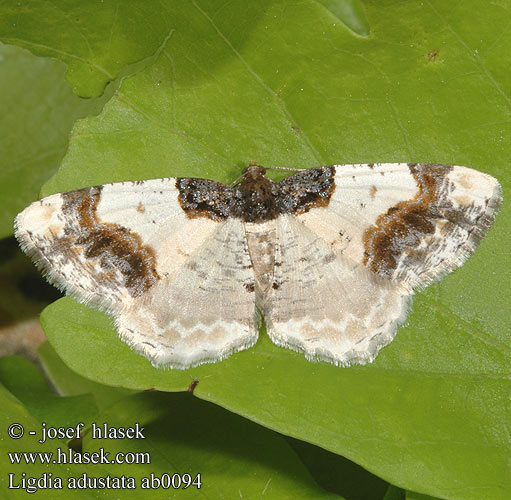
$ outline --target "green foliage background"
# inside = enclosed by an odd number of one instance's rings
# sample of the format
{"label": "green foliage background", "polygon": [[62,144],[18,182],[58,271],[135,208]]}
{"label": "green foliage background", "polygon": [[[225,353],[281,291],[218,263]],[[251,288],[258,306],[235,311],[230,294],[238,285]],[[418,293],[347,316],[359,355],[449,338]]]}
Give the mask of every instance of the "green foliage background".
{"label": "green foliage background", "polygon": [[[79,415],[84,422],[145,423],[151,436],[142,443],[124,441],[103,443],[111,451],[150,449],[154,462],[149,466],[51,467],[57,475],[146,475],[152,472],[203,472],[204,488],[195,494],[211,497],[278,498],[414,498],[497,499],[511,496],[510,436],[511,296],[509,173],[511,117],[511,4],[507,1],[491,2],[438,0],[397,2],[388,0],[346,1],[154,1],[30,0],[20,3],[2,0],[0,8],[0,92],[3,98],[0,122],[2,160],[0,232],[10,235],[13,215],[35,198],[44,179],[43,195],[106,182],[173,176],[201,176],[230,183],[251,159],[265,165],[304,167],[355,162],[408,161],[466,165],[496,176],[504,188],[504,204],[491,232],[465,267],[415,297],[413,311],[393,342],[372,365],[345,369],[306,362],[301,355],[273,346],[262,331],[257,345],[222,362],[185,371],[157,370],[118,340],[108,317],[64,298],[45,309],[41,319],[50,343],[41,347],[40,360],[61,397],[51,394],[35,368],[22,358],[3,358],[0,365],[1,399],[0,450],[3,462],[11,449],[42,451],[31,437],[12,442],[3,431],[14,420],[36,428],[41,419],[74,426]],[[96,498],[94,491],[63,492],[62,497]],[[82,449],[94,450],[100,445],[85,434]],[[194,380],[199,381],[192,395],[172,393],[186,391]],[[44,466],[29,466],[33,475],[49,470]],[[174,492],[155,490],[155,498],[166,498]],[[389,487],[354,463],[394,485]],[[1,471],[23,470],[5,463]],[[102,491],[104,498],[117,497],[117,492]],[[64,74],[75,95],[62,83]]]}

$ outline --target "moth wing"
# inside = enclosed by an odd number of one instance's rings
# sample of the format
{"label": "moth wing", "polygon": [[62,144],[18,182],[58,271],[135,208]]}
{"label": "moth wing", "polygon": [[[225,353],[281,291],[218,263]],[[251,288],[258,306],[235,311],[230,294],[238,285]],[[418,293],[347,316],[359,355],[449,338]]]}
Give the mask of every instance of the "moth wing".
{"label": "moth wing", "polygon": [[[224,357],[255,342],[257,335],[254,300],[250,285],[253,275],[241,224],[233,222],[222,223],[207,217],[188,217],[180,204],[176,178],[109,184],[50,196],[30,205],[16,217],[16,236],[25,252],[29,254],[51,282],[78,300],[95,306],[112,314],[122,338],[156,365],[163,364],[183,368]],[[201,181],[202,192],[230,187],[211,181]],[[220,323],[215,328],[212,324],[213,315]],[[221,321],[227,315],[230,321],[222,326]],[[205,280],[200,276],[208,272]]]}
{"label": "moth wing", "polygon": [[269,336],[276,345],[303,352],[308,360],[321,360],[344,366],[354,363],[365,363],[373,360],[379,349],[391,341],[399,324],[405,319],[410,297],[397,285],[376,275],[353,261],[334,254],[328,243],[299,221],[295,216],[286,215],[278,218],[276,225],[276,248],[273,286],[264,313]]}
{"label": "moth wing", "polygon": [[464,167],[421,164],[360,164],[317,168],[293,175],[282,182],[285,202],[294,212],[294,216],[281,216],[276,223],[277,235],[273,290],[268,298],[265,313],[269,335],[276,344],[304,352],[307,358],[325,360],[338,364],[364,363],[373,359],[379,349],[391,341],[400,323],[404,320],[413,289],[423,287],[463,264],[491,226],[502,199],[501,188],[497,181],[489,175]]}
{"label": "moth wing", "polygon": [[199,249],[189,256],[183,266],[172,276],[163,279],[134,302],[132,307],[117,315],[116,321],[121,337],[137,350],[152,360],[153,364],[183,369],[205,363],[218,361],[227,357],[231,354],[255,345],[258,335],[259,319],[255,304],[254,277],[242,224],[238,219],[230,219],[220,225],[204,242]]}
{"label": "moth wing", "polygon": [[137,182],[124,182],[86,188],[50,196],[33,203],[18,215],[15,222],[15,235],[24,251],[30,255],[37,265],[47,276],[48,280],[81,302],[90,303],[104,310],[115,311],[124,307],[151,287],[162,277],[174,274],[184,263],[188,255],[198,248],[219,225],[208,218],[188,219],[179,204],[175,178],[168,178]]}
{"label": "moth wing", "polygon": [[298,216],[299,220],[329,244],[336,255],[340,255],[362,265],[378,275],[396,282],[409,290],[425,287],[463,264],[490,228],[502,200],[502,191],[498,181],[491,176],[466,167],[423,164],[388,163],[384,164],[360,164],[335,166],[335,188],[327,206],[313,209]]}

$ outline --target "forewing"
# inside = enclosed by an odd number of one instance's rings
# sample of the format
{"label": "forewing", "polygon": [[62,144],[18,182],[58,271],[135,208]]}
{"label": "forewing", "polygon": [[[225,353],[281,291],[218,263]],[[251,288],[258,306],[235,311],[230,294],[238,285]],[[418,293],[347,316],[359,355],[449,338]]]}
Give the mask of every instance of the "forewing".
{"label": "forewing", "polygon": [[168,178],[136,182],[125,182],[92,187],[50,196],[32,204],[17,216],[15,224],[15,234],[23,249],[43,271],[51,282],[81,302],[92,303],[102,309],[110,311],[121,309],[155,285],[160,279],[174,274],[184,263],[187,257],[218,227],[218,223],[207,218],[188,219],[179,202],[175,179]]}
{"label": "forewing", "polygon": [[334,166],[316,170],[335,169],[334,177],[335,187],[327,203],[322,207],[314,207],[305,213],[296,215],[302,222],[327,242],[335,253],[360,264],[381,277],[392,280],[410,290],[426,286],[464,263],[491,226],[502,199],[500,184],[494,178],[486,174],[464,167],[423,164],[362,164]]}

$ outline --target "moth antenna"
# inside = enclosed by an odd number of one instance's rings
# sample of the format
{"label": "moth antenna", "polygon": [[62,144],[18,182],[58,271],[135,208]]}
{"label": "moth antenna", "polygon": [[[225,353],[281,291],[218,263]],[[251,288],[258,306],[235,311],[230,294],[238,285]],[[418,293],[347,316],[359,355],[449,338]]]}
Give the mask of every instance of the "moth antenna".
{"label": "moth antenna", "polygon": [[299,172],[308,170],[309,169],[299,168],[282,167],[278,166],[273,166],[269,167],[264,167],[267,169],[283,170],[288,171],[292,171]]}
{"label": "moth antenna", "polygon": [[230,184],[230,187],[233,187],[238,184],[243,177],[243,174],[242,174]]}

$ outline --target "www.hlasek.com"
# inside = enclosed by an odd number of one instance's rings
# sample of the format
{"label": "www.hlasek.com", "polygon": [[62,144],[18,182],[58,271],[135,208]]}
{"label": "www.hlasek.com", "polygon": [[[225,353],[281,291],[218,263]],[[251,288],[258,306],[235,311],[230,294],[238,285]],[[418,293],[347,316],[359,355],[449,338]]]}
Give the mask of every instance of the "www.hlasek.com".
{"label": "www.hlasek.com", "polygon": [[[151,473],[138,479],[138,485],[136,478],[128,475],[114,476],[110,475],[95,476],[85,473],[80,475],[61,477],[48,471],[38,476],[32,475],[28,472],[15,473],[11,472],[8,476],[8,489],[24,490],[29,493],[47,489],[128,489],[186,489],[190,487],[202,488],[201,474],[180,473]],[[93,452],[79,452],[69,448],[63,449],[59,447],[55,452],[14,451],[6,453],[12,465],[57,464],[125,464],[134,465],[151,463],[150,452],[119,452],[112,455],[103,448]],[[101,424],[91,423],[90,432],[92,439],[145,439],[144,428],[137,423],[132,427],[113,427],[105,423]],[[39,438],[35,442],[42,444],[53,439],[68,440],[80,438],[85,425],[82,421],[74,427],[49,427],[43,421]],[[20,439],[25,433],[24,427],[18,423],[12,423],[6,432],[11,439]],[[28,435],[37,436],[37,431],[29,430]]]}

